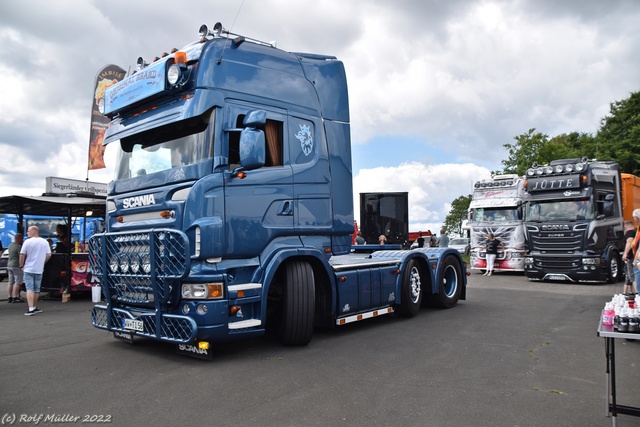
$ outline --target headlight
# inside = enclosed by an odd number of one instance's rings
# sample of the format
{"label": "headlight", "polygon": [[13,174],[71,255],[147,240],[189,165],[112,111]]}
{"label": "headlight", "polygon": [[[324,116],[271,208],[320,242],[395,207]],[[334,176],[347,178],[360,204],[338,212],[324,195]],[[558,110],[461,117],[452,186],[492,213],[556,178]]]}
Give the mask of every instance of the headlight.
{"label": "headlight", "polygon": [[568,172],[572,172],[574,167],[572,164],[568,164],[566,165],[565,166],[565,171]]}
{"label": "headlight", "polygon": [[140,256],[134,253],[131,257],[130,266],[131,272],[135,274],[137,274],[140,270]]}
{"label": "headlight", "polygon": [[118,270],[118,260],[117,255],[112,255],[110,259],[109,267],[112,273],[116,273]]}
{"label": "headlight", "polygon": [[172,86],[180,86],[184,85],[187,81],[189,77],[189,70],[185,63],[173,63],[168,67],[167,72],[167,82]]}
{"label": "headlight", "polygon": [[167,72],[167,80],[171,85],[175,85],[176,84],[180,81],[182,73],[179,66],[176,64],[172,64],[169,68]]}
{"label": "headlight", "polygon": [[585,167],[584,163],[579,163],[575,165],[575,170],[579,172],[583,171]]}
{"label": "headlight", "polygon": [[554,169],[555,172],[558,173],[562,173],[563,171],[563,166],[561,165],[556,165]]}
{"label": "headlight", "polygon": [[151,272],[150,257],[150,255],[148,254],[144,254],[141,259],[142,268],[145,273],[148,274]]}
{"label": "headlight", "polygon": [[223,287],[223,283],[219,282],[220,283],[211,283],[189,284],[182,284],[182,288],[181,293],[183,299],[220,299],[224,297]]}
{"label": "headlight", "polygon": [[130,261],[128,256],[124,254],[121,254],[119,260],[119,266],[122,273],[126,273],[129,271]]}
{"label": "headlight", "polygon": [[526,265],[527,264],[533,264],[533,258],[531,257],[525,257],[524,261]]}
{"label": "headlight", "polygon": [[585,265],[596,265],[600,263],[600,259],[598,258],[582,258],[582,264]]}

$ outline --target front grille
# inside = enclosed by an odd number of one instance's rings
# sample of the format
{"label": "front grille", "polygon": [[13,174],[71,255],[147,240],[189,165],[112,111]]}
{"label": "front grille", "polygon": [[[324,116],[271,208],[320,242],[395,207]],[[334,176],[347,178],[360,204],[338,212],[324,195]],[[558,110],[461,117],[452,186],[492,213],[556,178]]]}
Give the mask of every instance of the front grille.
{"label": "front grille", "polygon": [[186,316],[172,314],[168,312],[170,306],[178,301],[180,283],[188,274],[190,267],[188,240],[184,233],[178,230],[158,229],[142,232],[108,233],[96,235],[89,240],[89,255],[91,271],[99,280],[108,302],[107,306],[97,305],[92,312],[92,322],[94,326],[112,331],[133,332],[124,328],[124,319],[134,319],[142,322],[142,331],[135,331],[134,334],[172,342],[185,343],[194,340],[197,330],[197,326],[194,320]]}
{"label": "front grille", "polygon": [[538,252],[542,254],[570,254],[582,251],[586,224],[580,224],[568,230],[554,231],[542,231],[539,227],[528,225],[527,228],[529,239],[530,249]]}
{"label": "front grille", "polygon": [[551,272],[556,271],[566,271],[572,269],[578,268],[582,265],[581,258],[573,257],[545,257],[541,258],[535,257],[534,262],[535,267],[542,269],[542,270]]}
{"label": "front grille", "polygon": [[99,278],[108,298],[114,294],[119,302],[152,307],[156,302],[160,305],[166,304],[171,294],[171,283],[186,277],[190,264],[188,253],[188,241],[185,234],[176,230],[159,229],[145,232],[107,233],[94,236],[89,243],[91,272]]}

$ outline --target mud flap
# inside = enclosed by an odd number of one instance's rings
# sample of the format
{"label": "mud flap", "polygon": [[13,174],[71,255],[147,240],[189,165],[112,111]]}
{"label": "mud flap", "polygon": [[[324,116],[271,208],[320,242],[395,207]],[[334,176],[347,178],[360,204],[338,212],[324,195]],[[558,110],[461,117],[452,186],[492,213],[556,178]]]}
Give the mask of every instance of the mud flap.
{"label": "mud flap", "polygon": [[197,344],[177,344],[177,352],[178,354],[200,359],[209,360],[213,360],[213,352],[211,347],[207,348],[208,349],[200,348]]}
{"label": "mud flap", "polygon": [[134,333],[126,332],[114,331],[113,334],[116,339],[124,341],[130,344],[133,344],[134,340],[133,342]]}

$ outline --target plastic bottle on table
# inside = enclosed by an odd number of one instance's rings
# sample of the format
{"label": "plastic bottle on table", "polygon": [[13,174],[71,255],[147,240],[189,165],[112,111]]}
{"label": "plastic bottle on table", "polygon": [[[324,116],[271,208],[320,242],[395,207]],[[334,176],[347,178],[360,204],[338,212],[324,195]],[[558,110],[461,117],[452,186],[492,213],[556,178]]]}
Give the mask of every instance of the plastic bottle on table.
{"label": "plastic bottle on table", "polygon": [[603,320],[603,325],[608,326],[613,326],[614,322],[615,314],[613,307],[610,303],[606,303],[602,316]]}

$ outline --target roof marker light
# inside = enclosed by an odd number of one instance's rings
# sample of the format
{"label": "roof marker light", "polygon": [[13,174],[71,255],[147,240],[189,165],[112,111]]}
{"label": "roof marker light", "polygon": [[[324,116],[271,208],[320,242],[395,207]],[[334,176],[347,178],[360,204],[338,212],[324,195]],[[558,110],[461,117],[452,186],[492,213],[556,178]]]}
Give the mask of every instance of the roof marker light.
{"label": "roof marker light", "polygon": [[176,64],[186,64],[187,62],[187,57],[186,52],[182,51],[176,51],[174,55],[174,59]]}

